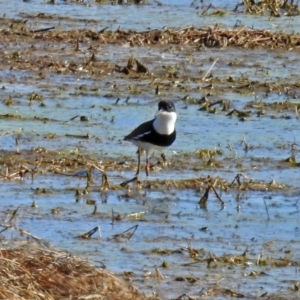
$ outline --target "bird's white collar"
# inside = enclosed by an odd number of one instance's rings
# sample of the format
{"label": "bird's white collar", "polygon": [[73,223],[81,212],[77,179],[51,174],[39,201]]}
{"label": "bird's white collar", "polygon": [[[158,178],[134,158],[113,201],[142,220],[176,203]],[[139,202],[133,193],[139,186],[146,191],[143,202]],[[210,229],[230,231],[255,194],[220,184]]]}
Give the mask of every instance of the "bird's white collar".
{"label": "bird's white collar", "polygon": [[160,110],[156,115],[156,117],[153,123],[153,126],[157,133],[164,135],[169,135],[173,133],[175,129],[175,124],[177,119],[177,115],[176,112],[168,112]]}

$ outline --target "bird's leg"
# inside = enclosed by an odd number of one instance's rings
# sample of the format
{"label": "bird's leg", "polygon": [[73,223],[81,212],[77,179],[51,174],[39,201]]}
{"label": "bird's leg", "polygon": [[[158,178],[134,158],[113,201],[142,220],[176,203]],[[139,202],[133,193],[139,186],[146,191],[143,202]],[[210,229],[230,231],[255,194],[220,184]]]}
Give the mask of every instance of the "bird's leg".
{"label": "bird's leg", "polygon": [[139,147],[137,153],[138,151],[138,165],[136,175],[137,177],[139,175],[140,167],[140,158],[142,149]]}
{"label": "bird's leg", "polygon": [[146,175],[148,178],[149,174],[149,154],[150,153],[146,152],[146,162],[145,169]]}
{"label": "bird's leg", "polygon": [[137,152],[138,154],[138,165],[137,170],[135,175],[132,179],[125,181],[121,183],[121,186],[124,187],[128,185],[130,183],[138,180],[138,177],[140,169],[140,158],[142,149],[140,148],[139,147]]}

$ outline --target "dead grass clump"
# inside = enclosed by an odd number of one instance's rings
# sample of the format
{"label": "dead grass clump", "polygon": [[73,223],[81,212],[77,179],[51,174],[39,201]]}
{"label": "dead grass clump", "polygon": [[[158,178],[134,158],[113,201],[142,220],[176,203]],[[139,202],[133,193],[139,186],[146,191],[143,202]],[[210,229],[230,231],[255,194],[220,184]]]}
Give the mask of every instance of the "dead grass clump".
{"label": "dead grass clump", "polygon": [[105,270],[94,267],[89,262],[69,254],[51,249],[46,249],[32,243],[26,243],[25,246],[18,247],[14,249],[0,249],[0,299],[45,299],[49,300],[56,299],[90,299],[113,300],[141,300],[150,299],[140,293],[134,288],[128,285]]}
{"label": "dead grass clump", "polygon": [[[171,45],[189,45],[194,46],[200,49],[203,47],[225,47],[229,46],[233,47],[252,48],[282,48],[286,49],[293,48],[299,48],[300,44],[300,35],[248,28],[247,26],[239,27],[237,26],[232,29],[221,28],[218,24],[210,27],[202,27],[188,26],[184,28],[176,29],[167,28],[160,30],[152,30],[142,31],[130,30],[126,31],[119,28],[115,31],[110,30],[106,27],[99,31],[88,29],[82,29],[66,30],[61,28],[51,27],[39,28],[33,29],[24,22],[24,19],[6,19],[0,23],[0,27],[3,28],[0,32],[0,42],[4,42],[13,41],[17,38],[19,42],[30,44],[29,48],[33,43],[57,44],[58,48],[65,49],[68,43],[70,47],[75,47],[75,51],[79,51],[82,44],[94,45],[92,46],[94,53],[101,45],[106,44],[128,46],[132,47],[137,46],[143,47]],[[12,50],[5,55],[3,61],[9,63],[13,60],[15,67],[19,69],[26,66],[28,69],[28,64],[35,66],[39,64],[39,69],[44,68],[52,70],[59,73],[68,71],[72,73],[82,69],[82,65],[79,66],[75,61],[66,65],[64,61],[58,61],[47,56],[43,59],[40,55],[38,62],[35,55],[28,56],[29,54],[35,52],[36,48],[30,48],[30,50],[26,55],[26,59],[23,58],[23,52]],[[246,6],[251,13],[261,13],[260,10],[269,9],[275,16],[281,14],[281,6],[272,5],[271,1],[267,1],[268,5],[249,4],[245,0]],[[101,64],[94,56],[89,63],[85,62],[85,68],[96,66],[103,70],[110,67],[103,63]],[[22,14],[22,18],[42,20],[46,17],[40,14],[35,15],[29,14]],[[145,73],[148,69],[136,60],[138,72]],[[59,20],[59,17],[52,15],[46,15],[47,18]],[[293,6],[293,10],[299,14],[299,8]],[[292,6],[288,6],[290,11]]]}
{"label": "dead grass clump", "polygon": [[243,3],[246,8],[246,13],[256,14],[260,15],[264,15],[267,13],[274,17],[289,16],[295,16],[299,15],[299,10],[298,5],[296,2],[295,5],[293,0],[289,1],[290,0],[275,0],[277,1],[270,0],[263,0],[258,2],[251,0],[243,0]]}

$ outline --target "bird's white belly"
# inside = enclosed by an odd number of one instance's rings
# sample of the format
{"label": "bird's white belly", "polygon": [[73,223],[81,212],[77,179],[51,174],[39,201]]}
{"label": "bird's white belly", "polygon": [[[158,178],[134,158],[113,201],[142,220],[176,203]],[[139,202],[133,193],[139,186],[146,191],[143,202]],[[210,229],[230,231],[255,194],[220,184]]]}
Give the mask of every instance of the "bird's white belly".
{"label": "bird's white belly", "polygon": [[145,151],[149,153],[155,150],[158,151],[163,151],[167,148],[169,147],[164,147],[151,144],[152,143],[143,142],[135,140],[134,140],[129,141],[138,147],[143,148]]}

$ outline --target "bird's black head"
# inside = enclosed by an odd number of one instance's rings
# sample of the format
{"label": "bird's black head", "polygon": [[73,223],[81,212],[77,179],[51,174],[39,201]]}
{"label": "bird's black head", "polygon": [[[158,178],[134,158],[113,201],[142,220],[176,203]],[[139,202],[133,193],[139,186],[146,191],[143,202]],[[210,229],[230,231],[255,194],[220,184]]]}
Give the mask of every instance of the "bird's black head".
{"label": "bird's black head", "polygon": [[174,112],[176,111],[174,103],[171,101],[160,101],[158,105],[158,109],[159,111],[162,110],[168,112]]}

